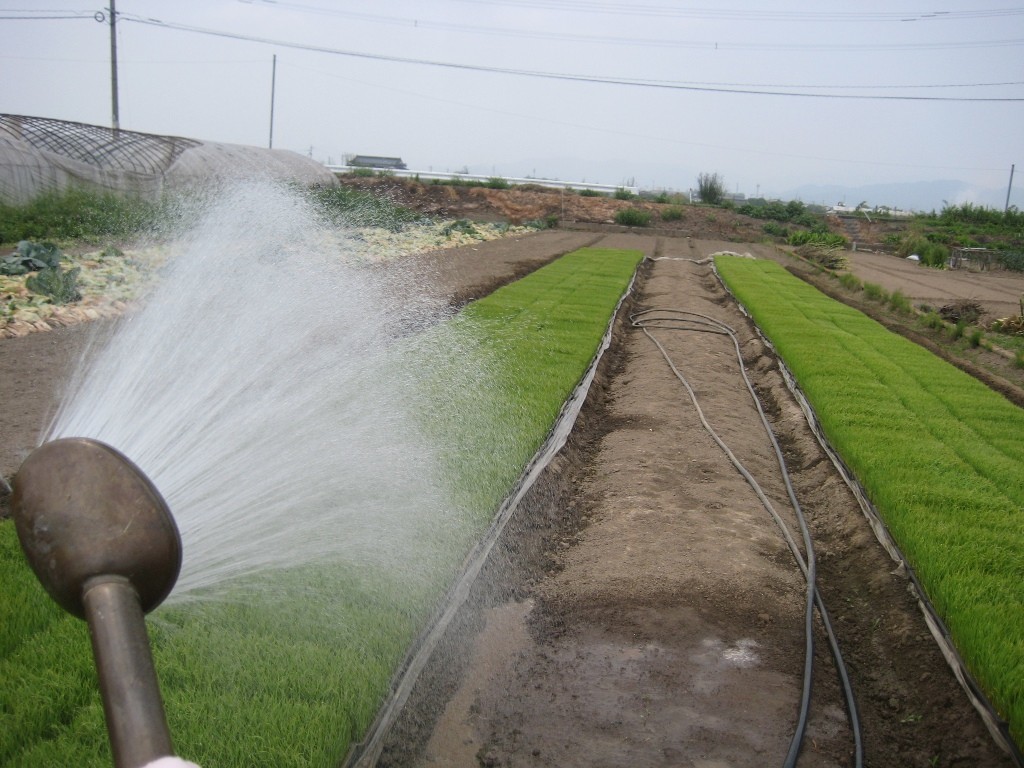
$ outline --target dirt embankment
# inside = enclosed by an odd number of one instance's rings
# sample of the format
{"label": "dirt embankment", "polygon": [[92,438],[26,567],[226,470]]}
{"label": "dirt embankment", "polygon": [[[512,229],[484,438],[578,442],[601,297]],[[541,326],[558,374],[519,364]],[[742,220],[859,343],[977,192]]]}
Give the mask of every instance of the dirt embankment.
{"label": "dirt embankment", "polygon": [[650,225],[640,231],[647,233],[706,238],[742,242],[756,242],[764,239],[763,222],[720,208],[654,202],[637,198],[622,200],[607,196],[585,196],[574,192],[527,185],[503,189],[435,184],[393,177],[359,177],[346,175],[339,178],[344,185],[383,196],[395,203],[427,215],[490,221],[504,221],[515,224],[553,219],[563,228],[615,227],[616,212],[626,209],[638,209],[651,214]]}

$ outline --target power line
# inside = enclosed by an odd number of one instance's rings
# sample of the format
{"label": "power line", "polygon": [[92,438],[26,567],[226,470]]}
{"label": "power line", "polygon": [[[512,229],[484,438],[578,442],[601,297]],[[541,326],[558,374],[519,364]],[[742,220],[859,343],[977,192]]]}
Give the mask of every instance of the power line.
{"label": "power line", "polygon": [[745,88],[727,88],[660,81],[607,77],[495,67],[358,52],[210,29],[147,18],[118,14],[122,20],[156,27],[315,52],[372,60],[443,68],[575,82],[670,90],[748,95],[857,100],[972,102],[1024,102],[1024,97],[971,97],[816,93]]}
{"label": "power line", "polygon": [[[591,14],[663,17],[667,18],[745,21],[794,22],[865,22],[958,21],[1024,15],[1024,8],[1018,7],[961,11],[800,11],[783,11],[707,8],[683,8],[620,2],[593,2],[589,0],[449,0],[470,5],[536,9]],[[332,15],[350,15],[348,12],[285,0],[260,0],[269,5]]]}
{"label": "power line", "polygon": [[356,12],[291,2],[262,0],[269,6],[302,12],[319,14],[416,29],[463,32],[515,38],[564,41],[574,43],[687,49],[777,51],[796,50],[823,51],[860,51],[932,50],[1001,47],[1024,44],[1024,40],[965,41],[961,40],[930,43],[855,44],[843,43],[745,43],[674,40],[651,38],[575,34],[534,29],[528,30],[503,27],[492,27]]}
{"label": "power line", "polygon": [[881,161],[876,159],[864,160],[848,157],[832,157],[802,154],[758,147],[726,145],[682,139],[675,135],[666,135],[611,128],[597,123],[584,123],[563,120],[546,115],[528,114],[500,108],[486,107],[477,102],[468,102],[435,96],[430,94],[371,82],[290,63],[291,68],[380,90],[388,91],[428,101],[452,105],[478,111],[608,135],[662,142],[675,145],[722,150],[756,156],[775,157],[866,166],[877,166],[934,170],[993,171],[1004,172],[1004,167],[949,166]]}
{"label": "power line", "polygon": [[11,16],[0,16],[0,20],[69,20],[92,19],[94,14],[90,13],[86,15],[62,16],[54,15],[26,16],[27,15]]}

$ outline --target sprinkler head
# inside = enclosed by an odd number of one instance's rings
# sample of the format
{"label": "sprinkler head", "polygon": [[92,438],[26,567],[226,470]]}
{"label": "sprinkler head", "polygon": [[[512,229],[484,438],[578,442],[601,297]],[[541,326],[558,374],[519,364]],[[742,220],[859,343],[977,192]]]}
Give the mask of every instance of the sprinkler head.
{"label": "sprinkler head", "polygon": [[66,610],[82,619],[87,617],[82,597],[88,585],[113,577],[123,578],[135,589],[143,612],[150,612],[168,596],[177,578],[181,567],[181,540],[170,511],[154,485],[128,458],[106,444],[89,438],[65,438],[46,443],[30,454],[14,477],[11,507],[21,545],[31,567],[50,596]]}
{"label": "sprinkler head", "polygon": [[67,611],[88,621],[115,768],[138,768],[173,752],[143,616],[162,602],[173,588],[181,566],[181,543],[179,533],[165,502],[148,478],[125,456],[99,441],[83,438],[70,438],[48,442],[29,455],[14,478],[11,506],[21,546],[33,571],[52,598]]}

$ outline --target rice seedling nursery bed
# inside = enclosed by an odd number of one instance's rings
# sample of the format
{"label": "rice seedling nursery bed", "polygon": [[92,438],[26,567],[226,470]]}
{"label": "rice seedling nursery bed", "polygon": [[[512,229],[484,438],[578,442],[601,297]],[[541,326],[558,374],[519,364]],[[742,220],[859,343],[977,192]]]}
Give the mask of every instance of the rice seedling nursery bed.
{"label": "rice seedling nursery bed", "polygon": [[[160,608],[149,620],[154,655],[177,752],[205,767],[336,765],[372,721],[409,646],[428,621],[473,540],[481,534],[504,495],[545,438],[560,409],[597,351],[609,317],[643,255],[637,251],[583,248],[467,307],[454,321],[457,334],[471,337],[474,353],[487,360],[487,410],[464,408],[477,383],[458,379],[480,375],[470,366],[449,365],[427,375],[422,404],[424,429],[444,446],[443,457],[462,522],[460,529],[424,539],[426,566],[405,577],[400,570],[354,568],[343,563],[293,571],[213,600]],[[6,587],[0,606],[0,763],[12,766],[109,766],[110,755],[85,624],[64,614],[45,594],[22,558],[11,521],[0,521],[0,580]],[[413,350],[409,362],[430,363]]]}
{"label": "rice seedling nursery bed", "polygon": [[1024,625],[1024,511],[1024,412],[976,380],[858,312],[825,296],[771,262],[718,256],[715,264],[725,282],[775,347],[817,413],[828,440],[860,481],[947,627],[965,663],[1020,743],[1024,735],[1024,650],[1019,629]]}

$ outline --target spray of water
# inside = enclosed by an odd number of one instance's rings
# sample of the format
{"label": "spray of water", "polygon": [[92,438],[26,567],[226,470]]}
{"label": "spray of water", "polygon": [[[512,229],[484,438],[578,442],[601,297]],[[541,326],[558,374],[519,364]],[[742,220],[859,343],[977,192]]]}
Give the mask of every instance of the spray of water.
{"label": "spray of water", "polygon": [[52,425],[48,438],[75,436],[98,438],[126,454],[150,477],[170,505],[182,535],[185,562],[172,601],[204,596],[243,577],[322,560],[384,568],[417,563],[417,537],[446,528],[453,513],[441,481],[436,452],[409,404],[420,387],[419,371],[404,364],[401,336],[444,317],[447,308],[407,289],[412,280],[394,280],[396,272],[353,263],[343,237],[320,226],[300,197],[270,184],[248,183],[211,200],[199,225],[176,242],[159,284],[145,304],[88,353],[82,372]]}

